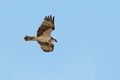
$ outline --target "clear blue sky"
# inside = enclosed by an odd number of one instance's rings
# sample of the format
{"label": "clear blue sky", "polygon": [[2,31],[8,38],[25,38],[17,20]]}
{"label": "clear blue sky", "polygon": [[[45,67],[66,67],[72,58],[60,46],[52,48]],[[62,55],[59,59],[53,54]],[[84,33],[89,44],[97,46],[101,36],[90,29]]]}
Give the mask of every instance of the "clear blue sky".
{"label": "clear blue sky", "polygon": [[[120,0],[0,0],[0,80],[120,80]],[[44,53],[40,48],[38,42],[24,42],[24,35],[36,35],[36,32],[44,17],[51,14],[55,16],[55,20],[56,30],[51,34],[58,39],[58,43],[55,43],[55,47],[54,52],[50,53]]]}

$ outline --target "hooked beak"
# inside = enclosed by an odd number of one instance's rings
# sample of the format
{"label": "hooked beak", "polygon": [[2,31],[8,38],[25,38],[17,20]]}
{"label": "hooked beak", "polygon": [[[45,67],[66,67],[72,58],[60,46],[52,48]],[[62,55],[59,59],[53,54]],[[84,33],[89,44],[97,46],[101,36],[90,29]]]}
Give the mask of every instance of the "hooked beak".
{"label": "hooked beak", "polygon": [[54,39],[56,43],[58,42],[56,41],[58,40]]}

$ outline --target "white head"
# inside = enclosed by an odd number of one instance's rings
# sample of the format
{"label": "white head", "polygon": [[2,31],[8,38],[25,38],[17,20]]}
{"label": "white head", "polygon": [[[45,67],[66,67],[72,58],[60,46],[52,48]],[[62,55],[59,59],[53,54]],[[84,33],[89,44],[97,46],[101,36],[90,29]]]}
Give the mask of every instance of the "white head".
{"label": "white head", "polygon": [[58,41],[54,38],[52,36],[50,41],[52,42],[56,42]]}

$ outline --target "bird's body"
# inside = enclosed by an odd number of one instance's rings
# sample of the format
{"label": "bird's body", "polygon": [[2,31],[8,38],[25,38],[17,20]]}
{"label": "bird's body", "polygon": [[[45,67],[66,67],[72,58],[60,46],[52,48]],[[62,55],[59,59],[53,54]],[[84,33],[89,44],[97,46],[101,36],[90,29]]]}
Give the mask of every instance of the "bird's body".
{"label": "bird's body", "polygon": [[55,29],[54,20],[54,16],[53,18],[50,14],[50,16],[46,16],[44,19],[44,20],[40,26],[37,32],[37,36],[26,36],[23,38],[27,41],[36,41],[41,45],[41,49],[43,49],[43,51],[48,52],[49,52],[53,51],[54,47],[53,43],[51,42],[56,42],[58,41],[51,36],[51,32]]}

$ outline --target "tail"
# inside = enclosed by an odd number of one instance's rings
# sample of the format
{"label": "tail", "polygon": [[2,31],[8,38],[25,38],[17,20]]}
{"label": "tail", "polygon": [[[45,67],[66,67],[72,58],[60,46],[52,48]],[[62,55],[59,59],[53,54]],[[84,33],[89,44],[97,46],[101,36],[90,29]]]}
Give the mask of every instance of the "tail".
{"label": "tail", "polygon": [[35,40],[35,37],[33,36],[26,36],[24,37],[25,41],[30,41]]}

